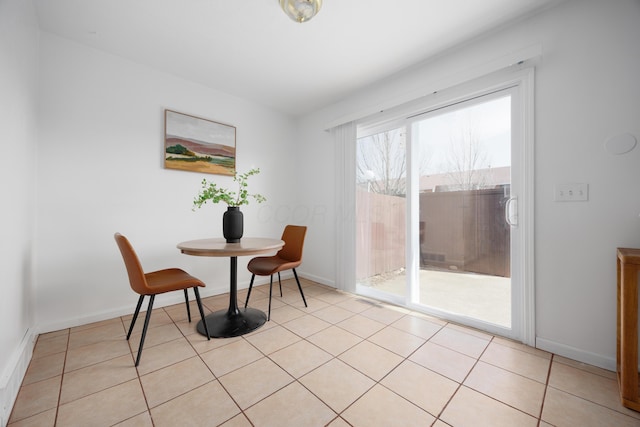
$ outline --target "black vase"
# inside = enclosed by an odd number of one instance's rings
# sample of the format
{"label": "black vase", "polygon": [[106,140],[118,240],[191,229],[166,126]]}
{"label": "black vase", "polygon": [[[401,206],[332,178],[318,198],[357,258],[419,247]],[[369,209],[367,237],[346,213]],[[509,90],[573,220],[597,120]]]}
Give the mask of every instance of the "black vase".
{"label": "black vase", "polygon": [[223,235],[227,243],[235,243],[239,242],[243,234],[243,214],[238,206],[228,206],[227,211],[223,215]]}

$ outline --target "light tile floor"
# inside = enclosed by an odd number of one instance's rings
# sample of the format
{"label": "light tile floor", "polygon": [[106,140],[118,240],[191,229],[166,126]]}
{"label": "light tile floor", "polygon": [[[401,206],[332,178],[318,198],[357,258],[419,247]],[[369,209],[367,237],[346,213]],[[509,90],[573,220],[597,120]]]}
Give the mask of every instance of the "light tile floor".
{"label": "light tile floor", "polygon": [[[294,281],[284,281],[284,297],[274,296],[271,321],[257,331],[241,337],[208,341],[194,330],[197,322],[187,323],[184,304],[155,309],[139,368],[133,366],[142,324],[141,318],[129,343],[124,339],[131,315],[41,335],[10,418],[10,426],[281,426],[432,426],[436,427],[483,426],[640,426],[640,415],[620,405],[614,373],[563,358],[502,338],[302,280],[309,306],[305,309]],[[227,308],[228,294],[203,299],[207,312]],[[268,288],[255,287],[250,306],[266,310]]]}

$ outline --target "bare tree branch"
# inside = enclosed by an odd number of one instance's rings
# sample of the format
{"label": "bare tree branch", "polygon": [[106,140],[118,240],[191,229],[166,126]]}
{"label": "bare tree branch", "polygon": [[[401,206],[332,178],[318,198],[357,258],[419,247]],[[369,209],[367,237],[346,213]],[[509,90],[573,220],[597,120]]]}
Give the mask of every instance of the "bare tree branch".
{"label": "bare tree branch", "polygon": [[447,176],[451,183],[451,190],[471,190],[485,188],[490,180],[487,167],[488,165],[488,155],[486,150],[482,145],[472,116],[467,114],[461,117],[459,126],[455,127],[457,133],[451,134],[448,158]]}
{"label": "bare tree branch", "polygon": [[367,185],[369,191],[381,194],[392,195],[406,195],[406,158],[405,133],[404,128],[398,128],[358,139],[357,162],[356,168],[357,182],[363,185]]}

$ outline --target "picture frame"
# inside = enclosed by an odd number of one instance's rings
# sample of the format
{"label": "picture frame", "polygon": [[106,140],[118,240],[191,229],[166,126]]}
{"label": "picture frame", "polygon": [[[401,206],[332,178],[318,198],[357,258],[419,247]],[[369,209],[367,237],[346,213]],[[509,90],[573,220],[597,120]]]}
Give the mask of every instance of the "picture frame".
{"label": "picture frame", "polygon": [[165,159],[164,164],[165,168],[204,173],[234,176],[236,169],[236,127],[226,124],[170,110],[165,108],[165,130],[164,143]]}

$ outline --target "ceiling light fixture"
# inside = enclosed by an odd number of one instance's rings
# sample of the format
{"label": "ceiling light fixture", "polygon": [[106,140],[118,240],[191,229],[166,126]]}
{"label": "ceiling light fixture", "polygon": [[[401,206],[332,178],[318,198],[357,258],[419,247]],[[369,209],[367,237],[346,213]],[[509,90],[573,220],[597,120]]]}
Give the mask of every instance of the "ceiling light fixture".
{"label": "ceiling light fixture", "polygon": [[293,20],[300,23],[308,21],[316,15],[320,10],[322,6],[322,0],[280,0],[280,5],[284,12]]}

